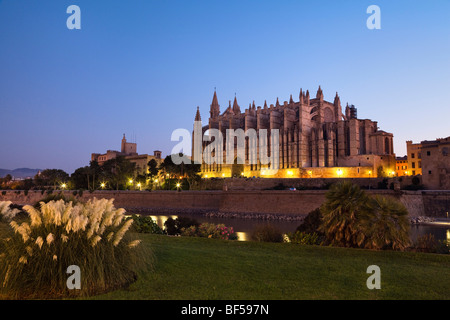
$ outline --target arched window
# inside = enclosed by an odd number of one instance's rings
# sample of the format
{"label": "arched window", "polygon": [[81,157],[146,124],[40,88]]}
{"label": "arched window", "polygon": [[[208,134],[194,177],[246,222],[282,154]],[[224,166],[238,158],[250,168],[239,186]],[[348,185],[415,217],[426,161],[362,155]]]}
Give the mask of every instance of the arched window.
{"label": "arched window", "polygon": [[387,136],[385,139],[385,154],[390,154],[390,146],[389,139]]}

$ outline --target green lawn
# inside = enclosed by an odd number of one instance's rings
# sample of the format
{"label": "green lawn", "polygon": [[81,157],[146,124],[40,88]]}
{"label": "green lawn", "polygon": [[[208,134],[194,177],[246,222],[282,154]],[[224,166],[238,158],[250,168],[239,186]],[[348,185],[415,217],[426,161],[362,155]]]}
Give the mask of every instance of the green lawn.
{"label": "green lawn", "polygon": [[[143,245],[148,246],[153,250],[155,260],[153,272],[145,272],[139,276],[138,280],[126,290],[120,290],[92,298],[109,299],[152,299],[175,300],[218,299],[222,300],[247,299],[287,300],[292,299],[450,299],[450,255],[445,255],[366,250],[297,245],[285,243],[265,243],[226,241],[200,238],[160,236],[142,234]],[[378,265],[381,269],[381,290],[369,290],[366,285],[366,281],[369,276],[366,272],[368,265]]]}

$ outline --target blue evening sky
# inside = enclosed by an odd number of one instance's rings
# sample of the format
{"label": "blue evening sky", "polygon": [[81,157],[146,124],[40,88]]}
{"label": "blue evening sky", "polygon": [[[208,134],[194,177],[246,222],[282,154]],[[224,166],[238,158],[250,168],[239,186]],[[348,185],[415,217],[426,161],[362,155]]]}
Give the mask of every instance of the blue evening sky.
{"label": "blue evening sky", "polygon": [[[314,98],[318,87],[322,87],[326,100],[332,101],[337,91],[344,107],[347,102],[358,107],[358,117],[378,121],[380,129],[394,133],[394,150],[399,157],[406,154],[405,140],[421,141],[449,136],[450,102],[450,0],[418,1],[347,0],[343,1],[261,0],[182,0],[117,0],[113,1],[95,0],[0,0],[0,168],[59,168],[71,173],[78,167],[88,165],[91,153],[120,148],[122,133],[138,142],[138,153],[151,153],[159,148],[166,156],[177,142],[170,142],[171,132],[178,128],[192,129],[196,108],[200,106],[202,120],[206,123],[215,86],[222,112],[236,95],[242,111],[254,100],[257,105],[274,104],[278,96],[282,104],[292,94],[297,102],[300,88],[308,89]],[[370,30],[366,27],[367,7],[373,3],[381,8],[381,30]],[[81,8],[81,30],[70,30],[66,27],[67,7],[74,4]]]}

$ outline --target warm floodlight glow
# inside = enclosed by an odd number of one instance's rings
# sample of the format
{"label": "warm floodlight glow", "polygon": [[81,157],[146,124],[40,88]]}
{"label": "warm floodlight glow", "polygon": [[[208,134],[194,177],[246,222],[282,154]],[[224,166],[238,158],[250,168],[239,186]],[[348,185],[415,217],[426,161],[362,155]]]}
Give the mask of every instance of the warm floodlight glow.
{"label": "warm floodlight glow", "polygon": [[178,189],[181,185],[179,184],[181,183],[178,183],[176,185]]}
{"label": "warm floodlight glow", "polygon": [[294,175],[293,174],[293,172],[291,171],[287,171],[287,175],[290,176]]}
{"label": "warm floodlight glow", "polygon": [[61,186],[62,189],[66,189],[67,186],[64,182]]}
{"label": "warm floodlight glow", "polygon": [[133,184],[133,180],[131,178],[129,181],[130,184]]}
{"label": "warm floodlight glow", "polygon": [[106,184],[105,183],[101,183],[101,185],[100,185],[103,190],[106,186]]}
{"label": "warm floodlight glow", "polygon": [[343,171],[340,169],[337,170],[337,174],[340,178],[343,174]]}

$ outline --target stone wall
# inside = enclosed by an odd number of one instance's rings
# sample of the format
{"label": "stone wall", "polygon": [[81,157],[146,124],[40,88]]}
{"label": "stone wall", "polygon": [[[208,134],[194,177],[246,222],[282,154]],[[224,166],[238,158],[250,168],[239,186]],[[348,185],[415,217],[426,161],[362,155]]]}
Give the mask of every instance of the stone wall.
{"label": "stone wall", "polygon": [[[308,178],[272,178],[268,179],[260,178],[218,178],[214,179],[204,179],[199,186],[200,189],[205,190],[223,190],[225,185],[228,191],[235,190],[267,190],[283,186],[287,188],[294,187],[299,190],[306,190],[323,189],[341,180],[340,178],[316,178],[312,179]],[[378,185],[383,179],[381,178],[345,178],[355,184],[361,186],[359,187],[376,189]]]}
{"label": "stone wall", "polygon": [[[267,214],[291,216],[304,215],[317,208],[325,201],[326,190],[301,190],[292,191],[288,190],[280,191],[276,190],[258,191],[232,191],[184,191],[180,192],[172,191],[143,192],[135,191],[108,191],[84,192],[82,196],[76,195],[77,199],[85,201],[94,198],[114,198],[116,207],[126,208],[129,212],[144,213],[178,213],[182,212],[195,213],[205,213],[212,212],[244,214]],[[438,209],[446,198],[439,194],[438,201],[431,195],[422,196],[422,191],[395,192],[391,190],[366,190],[371,195],[379,194],[397,198],[408,208],[409,214],[413,217],[421,216],[426,213],[435,216],[443,215],[442,209]],[[35,203],[44,197],[40,191],[30,191],[26,196],[22,190],[19,195],[17,191],[5,191],[0,194],[0,201],[10,201],[22,205]],[[73,192],[67,191],[63,193],[68,197],[73,197]],[[425,207],[423,198],[427,200]],[[449,192],[446,197],[450,197]]]}
{"label": "stone wall", "polygon": [[438,217],[443,218],[450,217],[450,191],[423,191],[422,194],[424,209],[424,215],[431,217]]}

